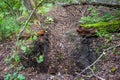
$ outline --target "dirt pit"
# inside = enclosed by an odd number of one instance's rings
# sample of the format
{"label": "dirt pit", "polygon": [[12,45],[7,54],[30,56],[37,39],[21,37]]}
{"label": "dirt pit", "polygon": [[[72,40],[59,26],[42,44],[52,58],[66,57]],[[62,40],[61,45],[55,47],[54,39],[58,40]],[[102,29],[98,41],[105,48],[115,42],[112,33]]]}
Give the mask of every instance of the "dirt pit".
{"label": "dirt pit", "polygon": [[[89,11],[86,10],[91,6],[87,5],[72,5],[70,6],[62,7],[58,7],[51,10],[46,16],[49,17],[51,17],[55,20],[51,23],[42,23],[41,26],[42,27],[48,26],[47,33],[42,37],[44,41],[45,40],[46,40],[44,37],[48,34],[49,34],[47,37],[47,42],[46,41],[41,43],[40,39],[36,41],[35,48],[33,51],[33,53],[37,53],[44,54],[45,58],[44,62],[39,64],[36,63],[38,62],[34,62],[34,60],[29,60],[29,62],[23,64],[31,63],[31,67],[32,65],[38,68],[37,69],[41,70],[39,71],[45,73],[54,74],[54,75],[59,73],[62,74],[66,74],[77,75],[74,73],[78,72],[78,73],[83,69],[88,66],[95,61],[98,56],[95,51],[97,47],[98,47],[102,46],[98,43],[94,43],[98,40],[97,39],[96,37],[83,37],[76,31],[78,28],[80,23],[79,22],[79,21],[82,16],[89,15]],[[33,57],[34,55],[30,55],[29,54],[29,59],[31,59],[31,56]]]}

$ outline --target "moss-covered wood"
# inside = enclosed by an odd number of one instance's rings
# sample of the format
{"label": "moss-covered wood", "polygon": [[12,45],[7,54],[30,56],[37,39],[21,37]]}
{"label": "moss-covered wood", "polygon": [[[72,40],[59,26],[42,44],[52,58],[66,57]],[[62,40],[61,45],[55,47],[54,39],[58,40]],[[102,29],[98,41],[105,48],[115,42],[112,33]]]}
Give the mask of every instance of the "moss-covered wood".
{"label": "moss-covered wood", "polygon": [[120,30],[120,20],[113,20],[115,21],[104,22],[100,22],[92,24],[80,24],[80,27],[89,28],[94,28],[98,30],[104,30],[108,32],[115,32]]}

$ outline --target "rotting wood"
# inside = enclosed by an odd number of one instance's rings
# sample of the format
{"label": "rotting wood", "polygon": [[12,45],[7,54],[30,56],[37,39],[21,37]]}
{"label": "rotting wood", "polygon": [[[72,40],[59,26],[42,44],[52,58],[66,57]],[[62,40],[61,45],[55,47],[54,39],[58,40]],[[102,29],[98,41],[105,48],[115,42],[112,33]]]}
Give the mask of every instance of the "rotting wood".
{"label": "rotting wood", "polygon": [[91,28],[94,28],[100,30],[98,29],[105,28],[108,32],[112,32],[119,31],[120,29],[120,20],[116,20],[112,21],[106,22],[101,22],[90,24],[80,24],[80,27],[89,28],[87,29]]}

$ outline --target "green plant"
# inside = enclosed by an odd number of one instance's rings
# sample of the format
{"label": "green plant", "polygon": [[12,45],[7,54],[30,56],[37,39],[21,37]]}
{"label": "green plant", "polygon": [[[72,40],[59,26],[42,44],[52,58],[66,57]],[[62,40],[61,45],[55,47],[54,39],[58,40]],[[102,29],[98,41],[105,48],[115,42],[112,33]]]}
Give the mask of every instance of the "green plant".
{"label": "green plant", "polygon": [[26,55],[30,54],[33,49],[34,45],[33,47],[33,43],[32,45],[27,45],[30,44],[37,39],[37,36],[35,35],[33,36],[32,36],[26,41],[27,40],[23,40],[19,41],[18,47],[20,47],[20,51],[21,49],[24,54],[25,55]]}
{"label": "green plant", "polygon": [[20,56],[16,54],[17,55],[13,56],[13,60],[17,63],[18,63],[22,60],[20,60]]}
{"label": "green plant", "polygon": [[28,47],[30,46],[21,45],[21,47],[20,47],[24,54],[27,55],[33,50]]}
{"label": "green plant", "polygon": [[58,52],[57,59],[59,62],[62,58],[61,54],[59,53]]}
{"label": "green plant", "polygon": [[94,71],[97,71],[97,69],[94,65],[91,69]]}
{"label": "green plant", "polygon": [[81,18],[79,22],[84,24],[88,24],[102,22],[106,22],[114,19],[118,17],[117,15],[115,16],[114,16],[111,14],[107,12],[102,16],[99,16],[100,12],[96,9],[91,7],[91,8],[88,9],[89,12],[90,10],[90,15],[89,16],[85,16]]}
{"label": "green plant", "polygon": [[16,55],[8,56],[6,57],[5,62],[9,64],[13,63],[11,64],[13,65],[17,64],[21,62],[21,58],[18,54],[14,54]]}
{"label": "green plant", "polygon": [[108,43],[114,39],[114,35],[108,35],[104,36],[106,37],[106,43]]}
{"label": "green plant", "polygon": [[104,49],[106,49],[108,46],[106,44],[101,47]]}
{"label": "green plant", "polygon": [[21,60],[21,58],[18,54],[14,54],[16,55],[8,56],[5,58],[5,62],[11,65],[13,65],[17,64],[17,66],[19,62],[20,64]]}
{"label": "green plant", "polygon": [[51,10],[49,9],[53,7],[53,4],[49,3],[47,3],[42,6],[38,8],[38,12],[36,13],[39,13],[43,15],[44,15]]}
{"label": "green plant", "polygon": [[0,12],[4,13],[5,16],[10,15],[14,16],[19,14],[21,12],[19,10],[21,6],[22,5],[20,0],[0,0]]}
{"label": "green plant", "polygon": [[120,33],[118,33],[117,36],[120,37]]}
{"label": "green plant", "polygon": [[4,80],[25,80],[25,75],[24,77],[21,73],[20,75],[17,71],[12,74],[8,73],[5,75],[5,76]]}
{"label": "green plant", "polygon": [[51,17],[47,17],[45,20],[45,23],[53,23],[54,21],[55,20]]}
{"label": "green plant", "polygon": [[18,80],[25,80],[25,76],[24,76],[21,74],[20,73],[17,77]]}
{"label": "green plant", "polygon": [[27,52],[28,49],[27,46],[21,46],[21,49],[24,53]]}
{"label": "green plant", "polygon": [[34,35],[29,38],[30,41],[33,41],[37,40],[37,35]]}
{"label": "green plant", "polygon": [[25,69],[26,68],[22,65],[18,67],[17,70],[20,71]]}
{"label": "green plant", "polygon": [[88,9],[89,13],[90,11],[90,15],[89,16],[85,16],[81,18],[79,22],[84,24],[88,23],[86,24],[98,22],[100,21],[100,17],[99,19],[98,16],[99,13],[95,8],[91,7],[89,8]]}
{"label": "green plant", "polygon": [[11,74],[7,73],[9,74],[6,74],[4,80],[10,80]]}
{"label": "green plant", "polygon": [[116,52],[114,53],[120,55],[120,52]]}
{"label": "green plant", "polygon": [[117,69],[114,67],[113,66],[110,70],[110,72],[113,72],[114,73]]}
{"label": "green plant", "polygon": [[[107,12],[102,16],[99,15],[100,13],[98,10],[91,7],[92,8],[87,9],[90,11],[90,15],[88,16],[82,17],[79,22],[82,24],[79,26],[84,26],[86,28],[95,28],[96,30],[96,35],[100,37],[107,37],[108,38],[109,37],[108,41],[107,39],[108,43],[111,39],[110,31],[111,32],[115,32],[119,30],[119,26],[120,22],[119,20],[115,20],[118,18],[119,14],[113,15]],[[119,11],[116,11],[117,14]]]}
{"label": "green plant", "polygon": [[0,26],[0,40],[1,40],[5,39],[9,37],[13,34],[18,32],[19,30],[19,26],[15,21],[15,17],[13,15],[12,17],[8,16],[9,17],[6,17],[1,21]]}
{"label": "green plant", "polygon": [[44,60],[44,56],[42,55],[41,54],[37,60],[38,63],[42,63]]}
{"label": "green plant", "polygon": [[19,30],[19,26],[17,22],[16,23],[16,18],[27,13],[25,13],[26,11],[25,7],[20,3],[23,3],[19,0],[0,0],[0,23],[1,21],[0,26],[0,40],[4,40],[4,38],[7,38],[11,36],[11,34],[15,33],[17,33],[15,32]]}
{"label": "green plant", "polygon": [[96,35],[100,37],[107,37],[105,36],[109,35],[109,33],[103,29],[99,29],[101,30],[96,30]]}
{"label": "green plant", "polygon": [[105,14],[104,16],[100,17],[97,16],[97,14],[95,15],[88,16],[86,17],[82,17],[80,21],[82,23],[93,23],[102,22],[106,22],[113,19],[113,16],[109,14]]}

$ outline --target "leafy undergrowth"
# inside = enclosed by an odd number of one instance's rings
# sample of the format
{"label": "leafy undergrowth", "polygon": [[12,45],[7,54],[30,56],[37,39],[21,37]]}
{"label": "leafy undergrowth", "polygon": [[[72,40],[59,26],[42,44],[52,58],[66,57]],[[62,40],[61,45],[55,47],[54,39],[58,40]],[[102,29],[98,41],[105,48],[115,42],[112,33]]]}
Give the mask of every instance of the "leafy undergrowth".
{"label": "leafy undergrowth", "polygon": [[4,41],[2,40],[9,38],[11,36],[12,39],[12,34],[14,34],[18,32],[20,28],[20,27],[15,21],[16,17],[12,16],[7,16],[9,17],[6,17],[1,21],[0,26],[1,27],[0,30],[0,41]]}
{"label": "leafy undergrowth", "polygon": [[[0,50],[1,54],[0,55],[1,62],[0,60],[0,76],[4,77],[5,80],[25,80],[25,78],[28,80],[34,79],[37,80],[54,80],[52,79],[59,80],[67,80],[82,79],[95,80],[99,77],[94,76],[89,70],[86,75],[84,74],[81,76],[79,76],[75,73],[80,73],[81,69],[85,68],[85,67],[90,65],[91,63],[94,56],[94,53],[98,56],[103,52],[101,51],[115,45],[120,44],[119,40],[120,38],[120,33],[110,33],[105,37],[99,38],[101,37],[94,38],[94,36],[90,36],[86,38],[86,35],[83,39],[76,31],[77,27],[79,27],[79,24],[77,24],[82,14],[80,14],[79,9],[80,9],[84,11],[83,7],[87,5],[85,5],[79,6],[72,5],[62,9],[64,8],[57,8],[59,9],[53,8],[53,10],[49,13],[48,13],[46,18],[42,20],[41,26],[44,27],[45,32],[44,34],[43,32],[41,36],[41,30],[39,26],[40,25],[35,24],[28,28],[23,32],[23,36],[19,39],[18,46],[17,44],[18,51],[14,51],[13,48],[14,43],[14,39],[11,40],[11,42],[9,38],[6,42],[0,44],[2,47]],[[105,55],[96,65],[92,66],[92,70],[94,71],[96,75],[100,76],[102,78],[110,80],[111,77],[114,80],[120,79],[119,70],[120,70],[119,61],[120,59],[119,54],[119,46],[118,48],[114,48],[106,53]],[[95,17],[91,17],[86,17],[83,22],[90,22],[92,18],[93,22],[92,23],[101,21],[107,21],[112,20],[117,17],[115,17],[106,15],[101,19],[96,14],[95,12]],[[19,27],[13,26],[11,27],[15,29],[15,31],[13,29],[12,32],[14,32],[18,31]],[[42,12],[42,11],[40,9],[40,14],[41,12],[45,15],[44,12],[49,12],[48,7],[47,10]],[[77,50],[73,51],[76,54],[71,54],[73,48]],[[13,23],[13,19],[9,18],[11,23]],[[44,6],[51,7],[51,3],[50,5],[46,5]],[[12,58],[11,55],[13,53],[17,53],[16,55],[12,55]],[[98,34],[100,35],[105,33],[103,32],[102,32]],[[97,16],[99,20],[97,21],[96,20]],[[89,34],[90,33],[86,34],[86,29],[85,31],[85,35]],[[46,7],[41,7],[42,9]],[[10,30],[9,28],[10,32],[11,34],[11,28]],[[77,8],[76,10],[73,8]],[[27,33],[27,37],[26,35],[25,33]],[[104,36],[107,34],[103,35]],[[21,38],[24,37],[26,38]],[[11,56],[6,56],[9,55]],[[71,61],[74,60],[76,61]]]}
{"label": "leafy undergrowth", "polygon": [[106,36],[110,34],[108,33],[115,32],[119,32],[120,30],[120,28],[119,23],[120,25],[119,16],[120,16],[119,13],[120,13],[119,9],[112,10],[114,11],[114,13],[106,12],[101,13],[100,9],[98,7],[97,9],[90,7],[92,8],[87,9],[90,11],[90,15],[82,17],[79,22],[80,22],[80,27],[89,28],[87,29],[92,28],[93,28],[96,33],[97,36],[102,37],[106,37]]}

